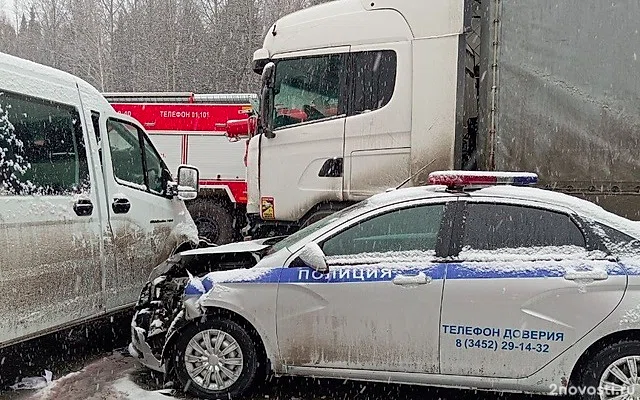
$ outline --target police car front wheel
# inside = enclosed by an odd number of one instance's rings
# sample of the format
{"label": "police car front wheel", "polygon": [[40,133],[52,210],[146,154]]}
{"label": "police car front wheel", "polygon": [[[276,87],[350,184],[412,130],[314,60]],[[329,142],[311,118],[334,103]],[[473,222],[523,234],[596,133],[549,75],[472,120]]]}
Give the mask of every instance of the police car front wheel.
{"label": "police car front wheel", "polygon": [[640,399],[640,341],[623,341],[605,347],[592,356],[583,373],[582,386],[580,396],[585,400],[592,400],[627,399],[631,400]]}
{"label": "police car front wheel", "polygon": [[209,320],[205,322],[196,322],[185,329],[175,345],[173,355],[173,360],[175,371],[182,388],[196,396],[209,399],[226,399],[240,396],[251,388],[256,378],[258,370],[258,360],[255,346],[251,338],[245,329],[234,321],[228,320]]}

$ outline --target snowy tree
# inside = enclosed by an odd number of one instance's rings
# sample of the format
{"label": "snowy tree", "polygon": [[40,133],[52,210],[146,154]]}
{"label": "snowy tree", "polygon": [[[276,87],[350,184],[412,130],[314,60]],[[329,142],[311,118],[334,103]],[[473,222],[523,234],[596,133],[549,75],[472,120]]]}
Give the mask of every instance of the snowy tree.
{"label": "snowy tree", "polygon": [[86,80],[102,91],[168,91],[219,92],[256,92],[260,77],[251,70],[252,53],[261,45],[268,28],[281,16],[327,0],[34,0],[27,2],[15,0],[1,0],[7,2],[13,1],[16,21],[12,23],[0,21],[0,51],[9,53],[70,72]]}
{"label": "snowy tree", "polygon": [[10,106],[4,105],[0,100],[0,193],[17,194],[29,193],[35,190],[35,186],[29,181],[23,181],[21,178],[31,167],[25,157],[24,150],[24,144],[16,135],[14,127],[9,120],[8,116]]}
{"label": "snowy tree", "polygon": [[2,49],[6,52],[10,54],[15,54],[16,50],[17,40],[16,36],[16,32],[14,28],[11,24],[6,16],[0,14],[0,49]]}

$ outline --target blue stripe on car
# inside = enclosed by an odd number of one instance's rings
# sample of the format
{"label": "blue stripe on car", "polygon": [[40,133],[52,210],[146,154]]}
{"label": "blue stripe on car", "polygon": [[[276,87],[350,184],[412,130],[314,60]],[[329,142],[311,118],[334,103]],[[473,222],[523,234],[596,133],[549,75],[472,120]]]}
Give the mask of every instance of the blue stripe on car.
{"label": "blue stripe on car", "polygon": [[[226,281],[222,280],[214,281],[215,276],[208,276],[200,280],[207,293],[216,283],[221,284],[250,283],[268,284],[283,283],[313,283],[317,284],[330,283],[390,282],[398,275],[414,276],[422,272],[433,280],[452,279],[517,279],[540,278],[560,278],[564,275],[566,268],[560,265],[534,266],[530,268],[508,268],[508,262],[497,265],[493,263],[441,263],[423,267],[395,269],[391,266],[347,267],[332,267],[326,275],[309,268],[275,268],[266,270],[261,274],[257,274],[255,270],[247,270],[247,277]],[[609,263],[605,266],[607,273],[612,276],[623,276],[628,272],[621,264]],[[190,283],[185,289],[185,295],[199,295],[203,292]],[[577,263],[571,269],[588,271],[595,269],[584,263]],[[637,268],[631,268],[630,273],[640,272]]]}

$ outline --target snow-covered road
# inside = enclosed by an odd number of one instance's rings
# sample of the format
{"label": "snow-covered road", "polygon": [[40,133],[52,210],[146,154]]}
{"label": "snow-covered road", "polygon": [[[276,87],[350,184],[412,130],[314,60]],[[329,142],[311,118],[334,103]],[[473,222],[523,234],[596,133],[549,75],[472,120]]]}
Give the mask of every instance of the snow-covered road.
{"label": "snow-covered road", "polygon": [[[77,372],[73,372],[61,377],[54,376],[52,383],[43,389],[32,391],[27,390],[0,392],[0,398],[10,400],[168,400],[177,398],[187,400],[191,398],[181,393],[175,393],[168,389],[163,389],[161,385],[148,370],[140,366],[133,358],[116,353],[96,359]],[[504,400],[537,399],[544,399],[544,397],[505,395],[469,391],[445,390],[404,386],[323,380],[274,378],[248,400],[341,400],[345,399],[380,400],[397,400],[428,399],[451,400],[486,400],[499,398]]]}

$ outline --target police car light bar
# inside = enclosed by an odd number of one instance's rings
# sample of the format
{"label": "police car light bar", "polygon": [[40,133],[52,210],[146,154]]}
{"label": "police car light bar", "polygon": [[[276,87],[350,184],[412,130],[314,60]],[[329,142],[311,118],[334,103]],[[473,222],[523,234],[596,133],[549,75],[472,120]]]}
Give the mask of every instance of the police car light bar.
{"label": "police car light bar", "polygon": [[503,185],[526,186],[535,185],[538,181],[538,176],[534,173],[481,171],[436,171],[429,174],[428,183],[431,185],[444,185],[450,187],[465,187]]}

